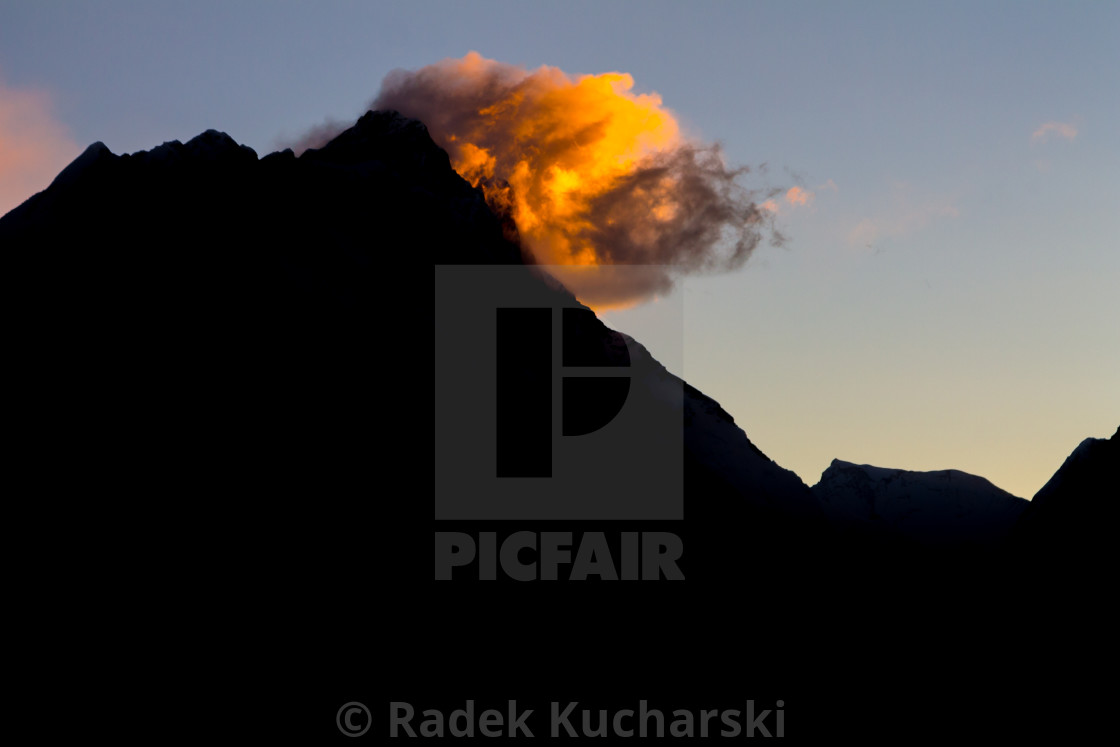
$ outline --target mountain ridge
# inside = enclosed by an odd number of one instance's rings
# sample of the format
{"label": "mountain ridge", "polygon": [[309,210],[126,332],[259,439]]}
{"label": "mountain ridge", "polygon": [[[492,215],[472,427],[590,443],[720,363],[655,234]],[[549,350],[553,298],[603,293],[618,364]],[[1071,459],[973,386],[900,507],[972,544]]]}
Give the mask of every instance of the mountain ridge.
{"label": "mountain ridge", "polygon": [[[52,252],[9,252],[24,276],[21,293],[37,323],[76,355],[107,361],[106,377],[137,358],[137,340],[148,340],[147,358],[187,358],[184,373],[208,358],[227,357],[235,380],[262,368],[283,348],[304,346],[327,361],[357,359],[356,351],[323,350],[332,341],[358,334],[355,319],[388,320],[382,303],[411,297],[422,312],[431,307],[431,264],[523,264],[528,258],[482,196],[451,169],[448,155],[433,142],[423,124],[392,112],[369,112],[327,145],[295,156],[289,149],[261,157],[224,133],[211,129],[184,143],[170,141],[147,151],[116,156],[101,143],[93,143],[46,188],[0,219],[0,235],[7,247],[52,246]],[[776,534],[792,541],[803,522],[819,523],[822,515],[806,485],[760,451],[717,402],[665,371],[684,388],[686,472],[712,508],[690,509],[691,516],[714,518],[720,511],[760,520],[759,541],[771,534],[776,522],[790,527]],[[404,326],[383,325],[378,351],[418,352]],[[76,394],[60,399],[75,412],[102,411],[95,398]],[[634,349],[636,371],[664,369],[638,344]],[[99,377],[98,381],[129,403],[148,388],[142,384],[133,393]],[[591,316],[584,332],[591,337],[605,335],[602,323]],[[88,235],[114,236],[115,243],[86,248]],[[160,374],[175,382],[179,376],[165,365]],[[60,375],[58,366],[49,366],[44,381]],[[264,397],[241,388],[250,402]],[[421,397],[424,376],[413,385]],[[281,328],[296,330],[288,340]]]}
{"label": "mountain ridge", "polygon": [[[101,142],[92,143],[48,186],[0,219],[0,234],[9,242],[79,243],[77,236],[51,236],[59,227],[50,225],[52,212],[67,211],[75,225],[108,232],[118,230],[114,205],[105,209],[110,218],[82,204],[109,204],[102,196],[82,193],[116,183],[117,201],[137,203],[128,218],[137,230],[166,235],[168,225],[177,225],[185,236],[170,237],[170,246],[191,244],[190,255],[225,229],[218,224],[240,226],[222,241],[310,247],[322,238],[318,228],[299,228],[319,222],[342,252],[325,267],[318,253],[305,250],[276,254],[257,251],[243,271],[260,276],[260,266],[272,264],[265,287],[289,284],[307,296],[298,306],[320,304],[352,310],[370,307],[369,291],[350,281],[380,261],[396,267],[413,262],[519,263],[532,260],[510,237],[507,216],[494,216],[483,195],[453,171],[447,153],[433,142],[424,124],[393,112],[370,112],[322,148],[307,150],[298,157],[288,149],[261,157],[223,132],[211,129],[185,142],[170,141],[146,151],[116,156]],[[915,497],[889,499],[890,483],[899,479],[964,483],[980,501],[1003,501],[1003,519],[1018,517],[1020,500],[983,479],[954,469],[920,473],[835,460],[813,487],[765,455],[720,404],[683,380],[690,469],[710,493],[736,495],[762,511],[801,518],[824,516],[844,530],[883,528],[883,510],[895,517],[890,534],[926,542],[933,538],[914,528]],[[352,262],[364,251],[355,239],[371,231],[353,220],[377,200],[420,206],[444,224],[438,236],[424,236],[432,220],[408,220],[410,210],[383,210],[410,225],[393,231],[391,241],[413,242],[435,252],[433,257],[411,257],[400,252]],[[208,222],[215,227],[203,236],[173,206],[190,203],[213,187],[217,191],[206,200],[223,212]],[[835,475],[855,470],[864,474],[863,503],[878,489],[865,510]],[[104,272],[84,253],[73,255],[76,284]],[[925,496],[934,502],[916,513],[945,513],[935,506],[947,488],[943,486]],[[959,533],[940,515],[937,520],[948,540],[957,542]],[[142,251],[134,256],[141,268],[161,261]],[[1004,533],[992,525],[978,535],[993,541]],[[194,282],[221,286],[226,280],[190,275]],[[330,183],[338,181],[333,200],[318,199],[317,191],[331,192]],[[361,196],[361,185],[380,185],[373,194]],[[221,182],[204,186],[211,173],[222,173]],[[244,277],[232,282],[231,294],[242,282],[261,278]],[[324,287],[313,278],[329,278],[334,287]],[[269,294],[267,303],[292,303]],[[145,295],[158,308],[166,299]],[[130,183],[146,183],[142,191],[131,191]],[[642,357],[650,354],[630,338]],[[115,271],[127,276],[128,268],[119,264]],[[339,272],[347,264],[359,272]],[[208,258],[196,270],[206,273]],[[255,202],[244,195],[263,193]],[[294,233],[283,227],[294,220]]]}
{"label": "mountain ridge", "polygon": [[[371,111],[345,137],[297,158],[290,150],[255,158],[218,132],[146,155],[116,156],[94,143],[46,189],[0,219],[7,297],[14,301],[15,463],[35,487],[25,502],[35,515],[18,527],[31,541],[42,596],[65,602],[55,614],[62,640],[107,653],[106,666],[127,672],[134,657],[145,685],[155,670],[183,688],[199,717],[223,694],[243,707],[246,685],[270,677],[258,719],[289,727],[296,715],[330,731],[341,702],[383,703],[435,692],[448,703],[479,697],[479,672],[501,673],[498,699],[566,697],[604,705],[651,690],[666,703],[730,703],[773,694],[821,721],[797,721],[800,734],[848,723],[884,736],[929,723],[929,704],[953,698],[943,729],[957,737],[968,714],[994,714],[1002,732],[1028,706],[1050,714],[1056,701],[1035,683],[1072,681],[1069,661],[1093,660],[1092,597],[1063,596],[1070,574],[1042,590],[1015,563],[1026,555],[934,553],[835,536],[809,486],[768,458],[715,400],[684,384],[679,412],[685,427],[685,521],[668,524],[683,537],[685,582],[568,583],[432,579],[432,530],[571,534],[664,531],[662,522],[437,522],[432,513],[433,264],[521,264],[524,254],[478,191],[452,172],[421,124]],[[638,393],[654,401],[671,374],[638,346],[629,349]],[[609,354],[621,350],[613,333],[591,314],[578,314],[575,330]],[[561,291],[537,279],[526,279],[544,300]],[[1040,653],[1040,642],[1053,641],[1061,656]]]}
{"label": "mountain ridge", "polygon": [[967,544],[986,545],[1000,542],[1008,536],[1015,522],[1026,508],[1027,502],[1000,489],[985,478],[957,470],[916,471],[860,465],[835,459],[812,490],[831,519],[841,526],[860,533],[879,534],[896,539],[907,539],[926,544]]}

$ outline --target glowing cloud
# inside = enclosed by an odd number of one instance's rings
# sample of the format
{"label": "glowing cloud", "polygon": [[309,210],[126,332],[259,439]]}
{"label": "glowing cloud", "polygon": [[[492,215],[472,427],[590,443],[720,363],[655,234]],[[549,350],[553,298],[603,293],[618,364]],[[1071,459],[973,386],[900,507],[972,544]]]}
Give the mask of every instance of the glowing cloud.
{"label": "glowing cloud", "polygon": [[0,215],[7,213],[35,193],[47,187],[55,175],[80,153],[81,148],[69,138],[64,127],[53,118],[50,96],[41,91],[7,88],[0,80]]}
{"label": "glowing cloud", "polygon": [[[767,231],[776,243],[782,239],[772,228],[773,212],[756,204],[755,194],[737,182],[748,169],[727,167],[719,146],[684,137],[675,117],[656,93],[635,94],[633,78],[627,74],[572,75],[545,65],[533,71],[484,58],[473,51],[460,59],[447,59],[414,71],[396,70],[387,75],[371,108],[397,111],[425,122],[435,142],[448,151],[457,173],[482,190],[493,209],[512,216],[522,242],[540,264],[597,266],[644,265],[651,271],[618,273],[619,285],[597,284],[594,292],[572,288],[583,301],[600,307],[636,302],[670,289],[677,274],[734,269],[743,263]],[[300,147],[316,147],[330,139],[320,130],[300,140]]]}
{"label": "glowing cloud", "polygon": [[[455,169],[473,185],[481,187],[493,207],[510,211],[525,244],[541,264],[609,265],[634,264],[671,267],[673,273],[732,269],[742,264],[758,243],[771,214],[755,204],[754,195],[735,181],[747,169],[726,167],[719,147],[683,137],[676,119],[656,93],[635,94],[633,77],[619,72],[574,76],[547,65],[533,71],[487,59],[473,52],[460,59],[448,59],[415,71],[394,71],[386,77],[372,108],[396,110],[425,122],[435,141],[449,151]],[[596,304],[626,302],[668,290],[673,283],[669,270],[626,277],[645,277],[645,287],[619,287]]]}
{"label": "glowing cloud", "polygon": [[787,191],[785,196],[787,201],[792,205],[806,205],[813,198],[814,194],[795,185]]}

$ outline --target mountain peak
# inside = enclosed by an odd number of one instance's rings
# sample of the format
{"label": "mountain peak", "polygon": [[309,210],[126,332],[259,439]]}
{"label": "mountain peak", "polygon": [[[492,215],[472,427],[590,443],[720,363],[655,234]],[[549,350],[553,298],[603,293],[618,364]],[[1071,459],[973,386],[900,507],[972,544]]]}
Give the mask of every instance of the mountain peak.
{"label": "mountain peak", "polygon": [[108,147],[101,141],[97,141],[90,145],[76,158],[59,173],[51,183],[51,186],[68,184],[79,178],[81,173],[92,167],[104,158],[114,156]]}
{"label": "mountain peak", "polygon": [[[1086,468],[1082,465],[1090,464],[1099,469],[1099,463],[1115,460],[1117,449],[1120,445],[1120,427],[1110,439],[1090,437],[1082,440],[1047,483],[1034,496],[1031,503],[1041,507],[1053,500],[1052,496],[1063,492],[1065,487],[1063,483],[1068,480],[1086,482],[1079,474]],[[1078,494],[1088,492],[1079,488]]]}
{"label": "mountain peak", "polygon": [[395,111],[371,111],[365,114],[352,126],[335,137],[322,147],[305,151],[300,156],[301,160],[332,163],[359,164],[375,161],[388,166],[399,172],[432,178],[462,180],[452,169],[448,154],[433,141],[426,126],[418,120],[406,117]]}
{"label": "mountain peak", "polygon": [[183,163],[195,166],[211,166],[224,163],[250,163],[258,160],[257,154],[252,148],[238,143],[226,133],[210,129],[190,139],[185,144],[177,140],[169,141],[147,151],[140,151],[122,157],[151,165],[166,166]]}
{"label": "mountain peak", "polygon": [[1079,573],[1099,563],[1101,567],[1112,568],[1111,557],[1113,523],[1107,519],[1115,513],[1116,477],[1120,462],[1120,427],[1111,438],[1086,438],[1076,447],[1050,479],[1035,495],[1016,528],[1032,559],[1050,564],[1057,568],[1075,567]]}
{"label": "mountain peak", "polygon": [[918,541],[924,544],[982,544],[1005,536],[1027,505],[1026,501],[998,488],[985,478],[952,469],[922,472],[862,465],[835,459],[812,490],[829,518],[850,530]]}
{"label": "mountain peak", "polygon": [[184,146],[184,150],[194,158],[205,159],[215,159],[230,157],[257,160],[257,153],[248,146],[237,143],[233,138],[226,133],[211,129],[209,129],[188,141]]}

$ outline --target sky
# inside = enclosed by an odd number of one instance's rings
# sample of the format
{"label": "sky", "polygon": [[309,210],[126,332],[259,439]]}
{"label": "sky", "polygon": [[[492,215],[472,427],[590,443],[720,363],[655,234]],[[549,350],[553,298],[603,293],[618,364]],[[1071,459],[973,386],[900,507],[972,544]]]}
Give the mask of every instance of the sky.
{"label": "sky", "polygon": [[547,64],[571,73],[629,72],[639,93],[657,93],[690,135],[722,144],[728,163],[752,167],[743,184],[776,193],[767,207],[786,240],[780,247],[765,243],[735,272],[685,279],[665,298],[604,317],[642,342],[672,370],[720,402],[766,454],[813,485],[833,459],[915,470],[958,469],[985,477],[1015,495],[1031,498],[1084,437],[1109,437],[1120,423],[1120,60],[1120,3],[1110,2],[413,2],[219,2],[0,0],[0,214],[49,184],[51,177],[95,140],[122,154],[218,128],[264,155],[324,122],[355,120],[377,93],[381,79],[395,68],[414,69],[471,52],[532,70]]}

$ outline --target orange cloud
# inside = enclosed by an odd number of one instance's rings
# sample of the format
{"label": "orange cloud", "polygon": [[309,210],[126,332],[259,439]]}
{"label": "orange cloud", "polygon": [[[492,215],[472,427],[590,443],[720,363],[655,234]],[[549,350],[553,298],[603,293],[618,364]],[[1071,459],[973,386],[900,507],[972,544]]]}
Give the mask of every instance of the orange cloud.
{"label": "orange cloud", "polygon": [[[786,206],[806,206],[813,202],[816,196],[815,192],[799,186],[795,186],[785,191],[784,199]],[[783,213],[783,207],[776,199],[767,199],[757,206],[762,210],[774,214]],[[830,178],[827,182],[813,189],[837,191],[837,187]],[[778,194],[778,189],[773,194]]]}
{"label": "orange cloud", "polygon": [[35,193],[46,188],[57,174],[80,153],[81,149],[69,136],[64,126],[53,117],[51,98],[45,91],[9,88],[0,80],[0,215],[7,213]]}
{"label": "orange cloud", "polygon": [[1037,129],[1032,135],[1032,142],[1045,142],[1052,134],[1067,140],[1074,140],[1078,134],[1077,128],[1072,124],[1052,121],[1044,124]]}
{"label": "orange cloud", "polygon": [[[780,234],[771,230],[774,210],[761,208],[754,199],[763,196],[738,181],[749,169],[726,165],[720,147],[683,135],[676,118],[656,93],[635,94],[633,77],[627,73],[571,74],[547,65],[534,70],[485,58],[473,51],[460,59],[446,59],[414,71],[396,70],[387,75],[370,109],[394,110],[424,122],[435,142],[445,148],[457,173],[484,193],[491,206],[512,218],[523,243],[541,264],[560,266],[641,266],[665,268],[659,273],[630,274],[616,285],[581,285],[583,275],[568,274],[565,281],[582,301],[600,308],[667,293],[678,275],[734,269],[743,264],[765,234],[780,242]],[[601,272],[596,275],[621,279],[622,275]]]}
{"label": "orange cloud", "polygon": [[785,197],[787,201],[792,205],[805,205],[814,197],[813,193],[796,186],[788,190]]}

